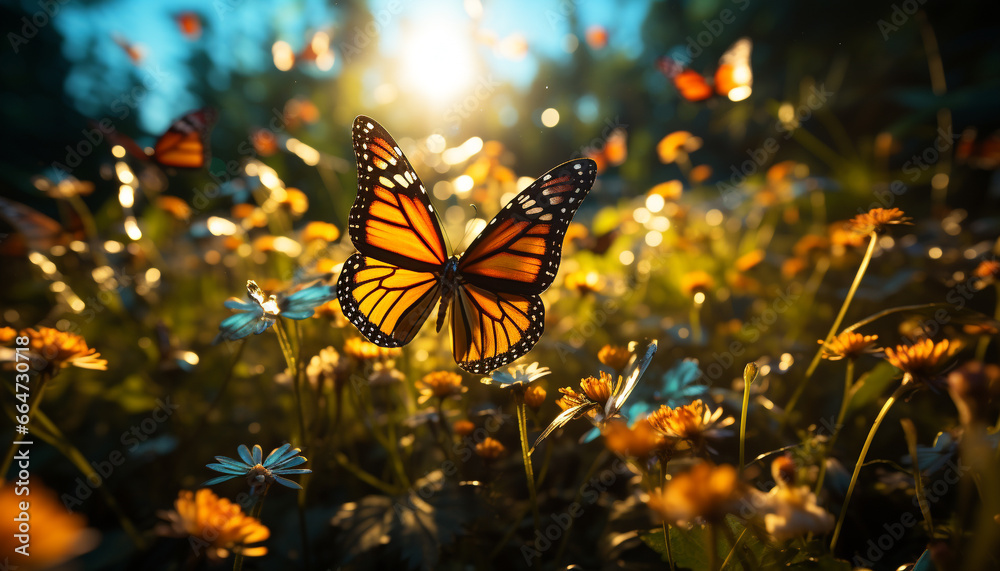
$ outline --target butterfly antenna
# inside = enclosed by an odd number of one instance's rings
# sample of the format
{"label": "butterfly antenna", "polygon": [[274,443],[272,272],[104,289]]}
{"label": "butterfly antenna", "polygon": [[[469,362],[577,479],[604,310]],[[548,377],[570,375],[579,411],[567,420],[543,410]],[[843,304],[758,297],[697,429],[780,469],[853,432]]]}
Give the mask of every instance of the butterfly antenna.
{"label": "butterfly antenna", "polygon": [[[467,222],[466,225],[466,229],[462,239],[459,244],[460,246],[465,244],[475,226]],[[473,215],[470,219],[470,222],[478,218],[478,207],[474,204],[470,204],[473,211]]]}

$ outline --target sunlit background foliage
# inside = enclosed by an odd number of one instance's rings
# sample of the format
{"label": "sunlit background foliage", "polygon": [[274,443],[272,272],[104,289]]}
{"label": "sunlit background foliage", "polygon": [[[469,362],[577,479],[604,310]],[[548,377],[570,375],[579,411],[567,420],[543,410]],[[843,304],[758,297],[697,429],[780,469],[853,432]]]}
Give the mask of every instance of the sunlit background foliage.
{"label": "sunlit background foliage", "polygon": [[[895,569],[922,559],[923,568],[997,564],[998,515],[996,343],[998,203],[998,24],[968,7],[929,2],[596,1],[578,0],[423,2],[24,0],[0,6],[6,44],[0,49],[3,225],[2,326],[49,327],[79,335],[50,378],[32,423],[31,482],[36,521],[53,521],[52,559],[89,569],[227,568],[245,544],[246,568],[565,568],[663,568],[665,518],[679,565],[707,569],[727,556],[735,536],[747,535],[726,566]],[[447,335],[429,326],[402,351],[364,345],[335,302],[320,305],[310,319],[282,321],[288,345],[271,329],[241,340],[217,339],[231,296],[246,300],[247,279],[286,298],[338,271],[353,249],[345,225],[357,189],[350,126],[359,113],[378,119],[395,137],[432,195],[452,249],[460,251],[497,211],[538,175],[569,158],[597,159],[599,177],[566,236],[560,273],[545,299],[546,333],[524,360],[551,369],[528,394],[486,385],[454,364]],[[581,419],[550,435],[533,455],[537,499],[526,485],[514,401],[525,398],[531,442],[558,413],[559,389],[622,367],[627,343],[655,339],[660,346],[624,411],[633,423],[663,405],[721,410],[710,438],[681,447],[673,461],[639,461],[630,446],[654,433],[595,432]],[[813,361],[822,339],[882,310],[914,305],[858,327],[878,348],[949,339],[928,378],[905,382],[929,388],[892,407],[870,449],[834,552],[822,514],[838,516],[866,435],[907,365],[844,339],[853,356]],[[216,110],[209,165],[199,170],[165,168],[125,150],[129,140],[149,148],[175,119],[198,107]],[[665,55],[711,77],[724,53],[741,38],[752,39],[750,94],[687,102],[662,69]],[[206,464],[249,466],[287,442],[309,460],[289,477],[305,489],[277,486],[255,505],[241,476],[191,494],[217,475]],[[708,480],[737,495],[772,488],[771,501],[815,507],[820,519],[783,535],[705,491]],[[846,221],[874,208],[901,208],[913,223],[856,233]],[[227,535],[200,545],[185,536],[214,524],[184,517],[196,508],[233,518]],[[685,528],[684,501],[718,532],[719,560],[706,555],[701,527]],[[933,488],[948,463],[984,459],[942,492]],[[877,542],[903,513],[915,521],[886,548]],[[922,478],[916,478],[902,419],[911,419]],[[559,530],[542,548],[532,511]],[[925,486],[937,495],[925,514],[913,505]],[[745,364],[759,370],[743,405]],[[286,368],[290,348],[303,367],[300,379]],[[6,417],[15,418],[13,389],[2,394]],[[845,367],[855,384],[842,413]],[[747,467],[738,483],[735,475],[743,441]],[[108,362],[106,372],[93,367],[92,347]],[[839,414],[845,420],[834,444],[829,441]],[[661,491],[660,463],[672,482]]]}

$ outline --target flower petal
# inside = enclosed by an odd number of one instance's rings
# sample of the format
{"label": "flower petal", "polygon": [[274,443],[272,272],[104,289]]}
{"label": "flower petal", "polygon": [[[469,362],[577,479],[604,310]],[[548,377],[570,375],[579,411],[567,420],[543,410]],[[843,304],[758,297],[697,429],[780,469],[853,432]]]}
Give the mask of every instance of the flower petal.
{"label": "flower petal", "polygon": [[301,456],[295,456],[276,463],[269,467],[271,470],[289,468],[300,465],[308,461],[306,458]]}
{"label": "flower petal", "polygon": [[292,475],[299,474],[307,474],[312,473],[312,469],[303,469],[296,468],[292,469],[284,469],[272,470],[272,474]]}
{"label": "flower petal", "polygon": [[261,464],[262,462],[262,449],[260,445],[254,445],[252,453],[253,458],[254,462],[254,465]]}
{"label": "flower petal", "polygon": [[266,467],[272,466],[272,463],[278,461],[287,449],[291,446],[289,442],[280,447],[273,450],[267,457],[262,464]]}
{"label": "flower petal", "polygon": [[246,445],[241,444],[238,448],[239,455],[248,466],[253,466],[257,463],[254,462],[249,449]]}
{"label": "flower petal", "polygon": [[248,471],[246,467],[241,467],[229,466],[222,464],[216,463],[212,463],[205,466],[209,469],[227,474],[238,475],[244,474]]}
{"label": "flower petal", "polygon": [[201,486],[209,486],[230,480],[237,477],[236,475],[228,475],[226,476],[222,476],[214,478],[204,482]]}
{"label": "flower petal", "polygon": [[224,465],[245,470],[251,468],[248,466],[244,463],[227,457],[221,456],[216,456],[215,459],[220,463]]}
{"label": "flower petal", "polygon": [[287,479],[280,476],[274,475],[272,474],[276,482],[286,487],[294,489],[302,489],[302,487],[297,483]]}

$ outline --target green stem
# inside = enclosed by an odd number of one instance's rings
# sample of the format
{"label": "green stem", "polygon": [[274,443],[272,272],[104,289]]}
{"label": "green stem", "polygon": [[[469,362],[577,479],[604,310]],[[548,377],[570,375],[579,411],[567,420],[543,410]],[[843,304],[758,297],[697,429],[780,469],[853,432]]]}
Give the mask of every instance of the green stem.
{"label": "green stem", "polygon": [[824,348],[835,336],[841,324],[849,306],[859,286],[872,257],[878,238],[876,233],[872,232],[867,250],[852,284],[833,324],[819,349],[816,353],[805,374],[785,408],[782,424],[791,418],[791,414],[799,398],[807,385],[809,380],[820,362]]}
{"label": "green stem", "polygon": [[83,200],[77,195],[71,195],[66,198],[73,209],[79,217],[85,233],[90,241],[92,256],[99,266],[108,266],[109,264],[96,229],[96,224],[93,216]]}
{"label": "green stem", "polygon": [[304,448],[308,448],[307,432],[304,417],[304,411],[301,394],[299,369],[298,366],[299,362],[296,349],[286,330],[282,319],[278,318],[275,322],[274,327],[292,382],[298,420],[299,440],[303,445]]}
{"label": "green stem", "polygon": [[78,469],[92,487],[94,480],[101,483],[95,487],[107,504],[116,515],[122,528],[130,538],[135,546],[140,550],[145,549],[145,541],[104,483],[102,478],[91,465],[86,458],[66,437],[61,431],[42,411],[38,411],[36,421],[40,424],[40,429],[34,432],[42,439],[52,445]]}
{"label": "green stem", "polygon": [[743,540],[747,533],[749,528],[745,526],[740,535],[732,545],[732,547],[721,565],[720,570],[724,570],[734,555],[737,551],[738,547],[742,544]]}
{"label": "green stem", "polygon": [[846,414],[851,398],[851,390],[853,385],[854,369],[854,359],[849,358],[847,362],[847,368],[845,378],[844,390],[841,404],[833,431],[823,451],[816,485],[814,490],[817,495],[820,493],[824,481],[826,469],[826,460],[836,441],[842,428]]}
{"label": "green stem", "polygon": [[738,473],[742,475],[745,465],[745,448],[746,426],[747,417],[750,393],[750,383],[745,380],[744,383],[744,390],[741,413],[740,436],[739,463],[739,469]]}
{"label": "green stem", "polygon": [[239,346],[231,362],[225,377],[219,388],[218,392],[206,410],[202,413],[200,421],[197,428],[191,435],[192,439],[204,434],[204,430],[211,414],[220,403],[225,393],[227,387],[234,374],[235,368],[247,344],[246,338],[239,340]]}
{"label": "green stem", "polygon": [[702,330],[700,320],[700,314],[701,304],[693,303],[689,313],[689,320],[691,325],[692,335],[692,343],[696,345],[700,345],[702,341]]}
{"label": "green stem", "polygon": [[522,455],[529,494],[529,499],[531,503],[535,530],[539,529],[540,523],[540,517],[538,508],[532,462],[529,452],[529,446],[527,432],[526,413],[524,399],[524,390],[520,387],[515,387],[513,391],[518,421],[518,426]]}
{"label": "green stem", "polygon": [[[669,525],[666,520],[663,519],[662,526],[664,537],[665,552],[666,552],[668,564],[668,568],[672,571],[676,569],[668,530]],[[660,484],[662,490],[666,485],[666,459],[661,457],[659,462],[660,472]]]}
{"label": "green stem", "polygon": [[863,465],[871,444],[878,429],[884,418],[893,405],[904,392],[909,388],[907,382],[900,385],[888,399],[878,414],[874,422],[862,449],[852,475],[849,486],[842,505],[836,524],[830,546],[830,551],[834,553],[844,521],[846,517],[847,511],[857,480],[860,470]]}
{"label": "green stem", "polygon": [[388,495],[394,495],[398,493],[398,490],[384,483],[378,478],[352,463],[343,452],[334,452],[333,458],[336,463],[360,480]]}
{"label": "green stem", "polygon": [[708,569],[711,571],[717,571],[721,568],[719,566],[718,555],[716,549],[717,542],[715,525],[712,523],[706,523],[706,546],[708,558]]}
{"label": "green stem", "polygon": [[[259,522],[262,508],[267,491],[266,490],[259,496],[252,509],[250,516],[258,520]],[[236,552],[234,562],[233,571],[242,571],[244,556],[242,549]]]}

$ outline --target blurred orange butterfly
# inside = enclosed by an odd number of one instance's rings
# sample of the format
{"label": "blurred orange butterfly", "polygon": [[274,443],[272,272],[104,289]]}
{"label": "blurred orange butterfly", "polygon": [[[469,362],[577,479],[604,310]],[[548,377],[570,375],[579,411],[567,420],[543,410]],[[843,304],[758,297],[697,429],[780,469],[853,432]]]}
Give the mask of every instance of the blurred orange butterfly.
{"label": "blurred orange butterfly", "polygon": [[174,121],[165,133],[159,137],[155,144],[151,155],[146,152],[131,138],[115,130],[107,131],[95,122],[89,122],[92,127],[104,131],[113,145],[121,145],[129,154],[142,159],[151,159],[163,166],[183,168],[202,168],[210,158],[208,139],[212,128],[217,118],[216,110],[209,108],[204,108],[189,112]]}
{"label": "blurred orange butterfly", "polygon": [[594,160],[597,166],[597,173],[600,174],[609,166],[619,166],[624,163],[627,158],[627,134],[624,128],[619,127],[613,130],[603,143],[603,147],[597,148],[592,148],[585,151],[585,156]]}
{"label": "blurred orange butterfly", "polygon": [[423,184],[394,140],[383,127],[369,117],[359,116],[353,125],[353,139],[358,171],[358,194],[349,216],[349,234],[358,251],[345,262],[338,283],[338,295],[344,315],[372,342],[382,347],[397,347],[410,343],[438,303],[437,330],[442,328],[449,307],[451,311],[452,353],[458,365],[469,372],[485,374],[518,358],[531,349],[543,332],[544,307],[539,296],[552,282],[560,265],[562,242],[569,223],[596,180],[596,164],[590,159],[571,160],[550,170],[510,201],[472,242],[462,255],[449,257],[441,227]]}
{"label": "blurred orange butterfly", "polygon": [[680,95],[689,101],[704,101],[716,93],[733,101],[740,101],[750,96],[753,79],[750,58],[752,50],[752,41],[745,37],[736,41],[721,57],[712,84],[705,76],[688,68],[679,61],[668,56],[658,59],[658,66],[661,72],[672,80]]}
{"label": "blurred orange butterfly", "polygon": [[200,168],[208,162],[209,156],[208,137],[217,117],[215,110],[208,108],[203,108],[188,113],[174,121],[169,128],[156,142],[154,146],[153,159],[160,164],[165,166],[185,168]]}

